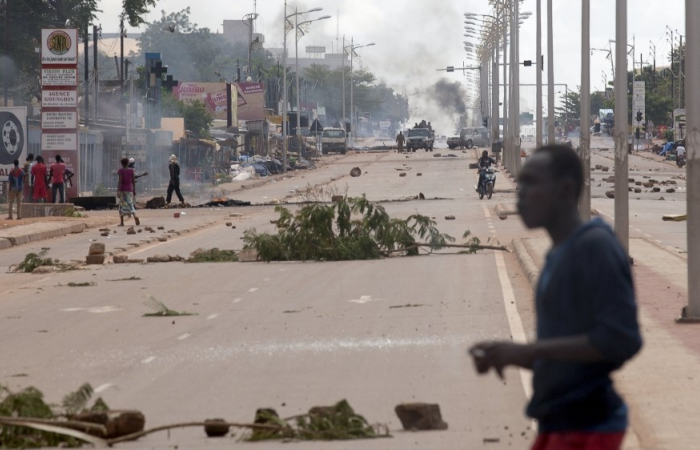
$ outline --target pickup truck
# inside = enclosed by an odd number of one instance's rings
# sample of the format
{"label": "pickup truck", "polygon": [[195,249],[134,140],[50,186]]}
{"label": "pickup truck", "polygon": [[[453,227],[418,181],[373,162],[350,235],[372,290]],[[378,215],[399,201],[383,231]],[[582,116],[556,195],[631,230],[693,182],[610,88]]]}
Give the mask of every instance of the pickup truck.
{"label": "pickup truck", "polygon": [[347,149],[346,144],[346,132],[341,128],[324,128],[322,132],[322,154],[326,154],[329,152],[335,152],[343,154],[346,154]]}
{"label": "pickup truck", "polygon": [[415,152],[416,150],[421,148],[427,151],[433,151],[435,137],[434,135],[434,131],[428,128],[414,128],[409,130],[407,135],[406,144],[407,150]]}
{"label": "pickup truck", "polygon": [[470,149],[474,147],[490,147],[489,129],[481,127],[479,128],[462,128],[460,132],[459,136],[452,136],[447,139],[447,144],[449,149],[462,148],[466,148]]}

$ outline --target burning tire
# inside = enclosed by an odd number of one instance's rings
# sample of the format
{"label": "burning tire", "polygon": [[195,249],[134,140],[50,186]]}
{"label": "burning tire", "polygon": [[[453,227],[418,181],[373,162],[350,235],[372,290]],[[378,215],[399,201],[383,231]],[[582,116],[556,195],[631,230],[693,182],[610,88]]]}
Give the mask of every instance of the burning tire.
{"label": "burning tire", "polygon": [[14,114],[7,112],[2,112],[0,115],[0,164],[12,164],[14,159],[18,159],[22,153],[25,145],[23,127],[19,119]]}

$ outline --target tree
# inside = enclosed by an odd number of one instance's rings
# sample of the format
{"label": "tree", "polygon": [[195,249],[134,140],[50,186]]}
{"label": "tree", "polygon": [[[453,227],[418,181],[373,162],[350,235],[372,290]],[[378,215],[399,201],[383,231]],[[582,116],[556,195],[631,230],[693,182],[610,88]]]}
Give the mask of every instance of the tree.
{"label": "tree", "polygon": [[206,138],[210,137],[209,130],[213,121],[212,117],[208,112],[205,104],[199,101],[196,101],[186,105],[184,102],[180,102],[180,113],[184,119],[185,128],[193,133],[196,138]]}
{"label": "tree", "polygon": [[[8,38],[9,59],[4,58],[0,64],[0,75],[8,75],[10,93],[18,102],[27,101],[32,98],[40,99],[40,58],[36,56],[34,49],[40,47],[41,28],[72,26],[77,28],[81,39],[85,39],[88,26],[93,22],[99,9],[98,0],[22,0],[18,3],[12,1],[13,7],[8,8],[9,14],[6,20],[0,20],[0,36],[5,36],[5,25],[8,24]],[[123,11],[132,26],[137,26],[148,11],[148,6],[154,5],[154,0],[123,0]]]}

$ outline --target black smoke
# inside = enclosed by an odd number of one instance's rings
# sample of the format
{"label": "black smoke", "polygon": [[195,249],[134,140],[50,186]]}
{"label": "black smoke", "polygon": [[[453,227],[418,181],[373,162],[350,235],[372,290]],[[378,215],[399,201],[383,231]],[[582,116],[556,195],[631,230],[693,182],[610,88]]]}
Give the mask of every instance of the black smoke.
{"label": "black smoke", "polygon": [[462,128],[467,126],[467,104],[466,106],[467,93],[461,83],[457,81],[450,81],[445,79],[441,79],[431,86],[428,91],[431,96],[433,101],[438,104],[443,111],[445,115],[450,117],[454,124],[455,129],[458,131]]}

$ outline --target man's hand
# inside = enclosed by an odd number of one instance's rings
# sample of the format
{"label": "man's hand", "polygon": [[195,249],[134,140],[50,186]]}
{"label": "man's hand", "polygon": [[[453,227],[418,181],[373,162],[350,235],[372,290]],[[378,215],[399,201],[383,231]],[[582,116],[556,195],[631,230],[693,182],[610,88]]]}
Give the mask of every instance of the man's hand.
{"label": "man's hand", "polygon": [[503,379],[503,369],[508,366],[515,366],[525,368],[530,368],[534,360],[534,349],[532,345],[526,344],[518,344],[506,341],[496,341],[479,343],[470,348],[469,352],[473,357],[476,369],[479,374],[485,374],[493,367],[501,379]]}

